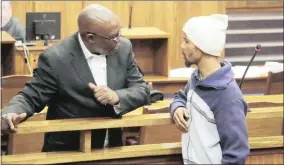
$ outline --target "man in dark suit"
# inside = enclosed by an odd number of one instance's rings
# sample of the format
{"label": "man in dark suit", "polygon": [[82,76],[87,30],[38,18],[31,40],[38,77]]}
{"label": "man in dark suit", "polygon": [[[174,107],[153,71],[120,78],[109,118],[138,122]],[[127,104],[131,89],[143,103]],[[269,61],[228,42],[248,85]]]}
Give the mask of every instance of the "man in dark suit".
{"label": "man in dark suit", "polygon": [[[24,89],[11,100],[7,107],[4,108],[4,116],[1,117],[8,122],[12,131],[16,130],[15,126],[20,122],[31,116],[36,112],[40,112],[48,104],[47,120],[75,118],[96,117],[119,117],[126,113],[144,105],[149,104],[149,91],[143,78],[137,67],[132,49],[131,42],[127,39],[120,36],[121,25],[117,17],[112,12],[100,5],[90,5],[83,9],[78,18],[78,22],[79,32],[61,41],[57,44],[47,49],[40,55],[37,66],[34,70],[33,79],[27,83]],[[52,151],[75,150],[79,148],[79,131],[73,131],[71,132],[66,132],[46,133],[43,149],[44,152]],[[122,145],[121,129],[103,129],[92,131],[92,148],[100,148],[104,146],[107,133],[108,137],[107,146],[117,146]]]}

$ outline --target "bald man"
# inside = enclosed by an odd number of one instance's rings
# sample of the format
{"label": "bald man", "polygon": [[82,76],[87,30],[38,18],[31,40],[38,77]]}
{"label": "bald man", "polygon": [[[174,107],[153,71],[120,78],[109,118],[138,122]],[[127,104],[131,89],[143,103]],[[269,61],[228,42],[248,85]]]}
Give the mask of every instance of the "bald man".
{"label": "bald man", "polygon": [[[40,112],[48,104],[47,120],[95,117],[120,117],[124,114],[144,105],[149,104],[149,91],[143,78],[137,67],[134,57],[131,42],[127,39],[120,36],[121,25],[119,19],[111,11],[100,5],[90,5],[82,10],[78,18],[78,32],[46,50],[40,55],[37,66],[34,70],[33,79],[27,83],[24,89],[11,100],[7,107],[4,108],[4,119],[8,121],[11,131],[16,131],[15,125],[20,122],[31,116],[36,112]],[[44,152],[54,151],[79,150],[79,131],[72,132],[64,132],[46,133],[43,149]],[[92,131],[92,148],[101,148],[105,146],[110,146],[110,147],[122,145],[121,129],[104,129]]]}

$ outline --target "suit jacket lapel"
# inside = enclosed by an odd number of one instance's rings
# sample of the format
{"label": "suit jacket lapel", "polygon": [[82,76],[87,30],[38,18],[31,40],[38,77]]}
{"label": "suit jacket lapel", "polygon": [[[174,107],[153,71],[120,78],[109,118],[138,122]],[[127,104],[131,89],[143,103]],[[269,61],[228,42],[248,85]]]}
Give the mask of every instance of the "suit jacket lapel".
{"label": "suit jacket lapel", "polygon": [[72,47],[70,52],[73,56],[71,63],[72,64],[75,71],[79,77],[85,85],[88,85],[89,82],[96,84],[86,59],[84,55],[78,39],[78,33],[76,33],[73,37],[74,46]]}

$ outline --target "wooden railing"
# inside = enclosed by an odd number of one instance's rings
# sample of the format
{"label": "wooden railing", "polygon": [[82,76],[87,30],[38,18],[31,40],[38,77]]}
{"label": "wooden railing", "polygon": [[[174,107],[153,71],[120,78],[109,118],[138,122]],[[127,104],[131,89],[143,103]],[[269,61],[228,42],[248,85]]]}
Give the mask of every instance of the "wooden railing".
{"label": "wooden railing", "polygon": [[[149,144],[142,145],[124,146],[111,148],[97,149],[91,149],[91,130],[97,129],[146,126],[152,126],[174,124],[169,113],[162,113],[160,114],[146,114],[134,116],[124,116],[120,119],[100,118],[89,118],[69,119],[59,120],[37,121],[30,121],[24,122],[18,125],[18,130],[16,134],[27,134],[43,132],[56,132],[78,130],[80,131],[80,151],[70,151],[33,153],[29,154],[19,154],[2,156],[2,164],[50,164],[102,160],[106,160],[122,158],[141,157],[157,155],[166,155],[181,154],[181,142],[171,143]],[[252,108],[250,113],[248,113],[247,118],[248,129],[250,137],[249,142],[251,149],[283,147],[283,105],[278,107],[260,108]],[[274,125],[270,123],[265,129],[259,128],[256,123],[267,122],[269,121],[274,122]],[[280,124],[275,128],[274,128],[277,123],[282,123],[282,125]],[[170,133],[164,136],[171,136]]]}

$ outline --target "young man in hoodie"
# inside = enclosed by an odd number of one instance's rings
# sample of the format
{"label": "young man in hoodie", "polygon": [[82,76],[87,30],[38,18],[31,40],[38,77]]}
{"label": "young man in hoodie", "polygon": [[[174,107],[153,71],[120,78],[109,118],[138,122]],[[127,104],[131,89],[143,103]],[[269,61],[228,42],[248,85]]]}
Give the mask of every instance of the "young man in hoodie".
{"label": "young man in hoodie", "polygon": [[242,93],[235,80],[230,62],[220,61],[218,58],[224,48],[226,37],[226,31],[228,24],[228,18],[226,15],[214,14],[215,15],[195,17],[188,20],[183,27],[183,42],[181,46],[184,60],[187,67],[195,63],[198,68],[194,71],[185,88],[176,94],[173,102],[170,106],[170,112],[178,128],[183,132],[182,137],[182,152],[184,164],[244,164],[249,152],[248,136],[245,118],[247,111],[247,105],[243,98]]}

